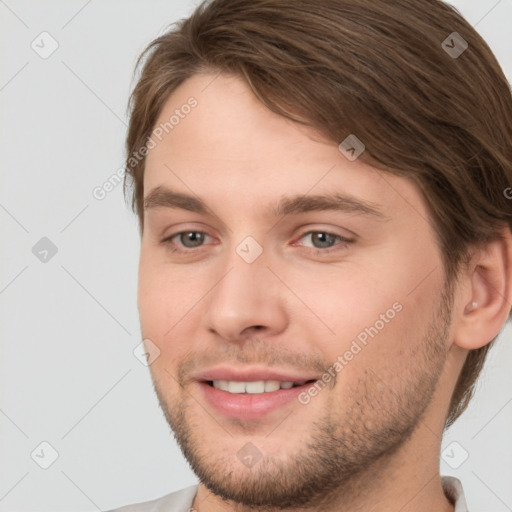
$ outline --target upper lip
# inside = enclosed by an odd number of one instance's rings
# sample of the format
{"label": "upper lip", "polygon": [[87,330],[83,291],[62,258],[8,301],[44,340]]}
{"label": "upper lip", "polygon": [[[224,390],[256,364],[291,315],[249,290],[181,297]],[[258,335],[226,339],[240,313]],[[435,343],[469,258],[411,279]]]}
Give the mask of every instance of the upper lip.
{"label": "upper lip", "polygon": [[240,368],[240,369],[225,367],[215,367],[195,374],[194,378],[199,381],[207,381],[220,380],[245,382],[266,381],[295,382],[299,382],[319,379],[316,376],[268,369],[248,368]]}

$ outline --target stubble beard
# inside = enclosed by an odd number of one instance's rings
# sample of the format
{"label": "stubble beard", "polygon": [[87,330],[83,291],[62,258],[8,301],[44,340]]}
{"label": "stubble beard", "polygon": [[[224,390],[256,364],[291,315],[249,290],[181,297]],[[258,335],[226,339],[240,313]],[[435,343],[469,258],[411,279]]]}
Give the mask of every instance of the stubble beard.
{"label": "stubble beard", "polygon": [[[399,367],[403,373],[392,388],[386,381],[386,376],[396,372],[396,367],[380,378],[381,367],[376,372],[368,367],[352,389],[355,394],[330,391],[324,414],[312,421],[308,439],[296,439],[296,452],[267,454],[252,468],[245,467],[236,456],[236,452],[246,441],[232,451],[235,444],[229,435],[220,443],[221,451],[205,443],[205,434],[200,430],[212,420],[201,408],[202,422],[192,418],[189,412],[191,406],[199,406],[183,387],[172,404],[168,402],[164,388],[153,375],[153,384],[162,410],[185,457],[202,484],[219,497],[231,502],[237,510],[266,512],[291,509],[296,510],[321,506],[327,511],[329,505],[345,493],[363,486],[367,475],[379,473],[398,450],[413,434],[432,398],[446,359],[446,338],[449,332],[453,295],[445,288],[439,305],[423,334],[422,339],[410,353],[414,363]],[[280,426],[278,435],[286,436],[286,421]],[[384,381],[384,392],[377,386]]]}

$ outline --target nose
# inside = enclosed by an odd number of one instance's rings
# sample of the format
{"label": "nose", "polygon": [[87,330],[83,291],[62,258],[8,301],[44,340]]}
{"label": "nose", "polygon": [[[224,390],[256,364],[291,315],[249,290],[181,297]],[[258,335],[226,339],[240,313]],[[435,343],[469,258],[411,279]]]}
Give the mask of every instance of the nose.
{"label": "nose", "polygon": [[233,250],[215,284],[206,299],[204,314],[202,318],[206,329],[229,341],[240,341],[252,336],[261,337],[276,334],[286,329],[288,321],[288,315],[285,308],[286,295],[286,288],[276,276],[274,269],[270,270],[267,265],[269,261],[264,251],[257,259],[249,263]]}

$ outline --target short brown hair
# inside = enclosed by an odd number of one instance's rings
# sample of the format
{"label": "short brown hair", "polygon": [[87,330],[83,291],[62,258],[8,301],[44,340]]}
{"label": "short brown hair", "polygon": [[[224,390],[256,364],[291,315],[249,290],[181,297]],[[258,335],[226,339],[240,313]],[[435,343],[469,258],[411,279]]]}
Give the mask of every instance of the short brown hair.
{"label": "short brown hair", "polygon": [[[350,134],[355,134],[367,147],[360,158],[383,171],[410,179],[417,184],[427,204],[442,255],[447,284],[451,283],[468,260],[471,248],[499,236],[500,228],[512,226],[512,203],[505,192],[512,183],[512,99],[509,85],[495,57],[485,42],[454,8],[438,0],[216,0],[202,3],[190,17],[177,23],[165,34],[153,41],[138,58],[136,69],[144,62],[142,72],[130,98],[131,115],[126,144],[125,193],[129,179],[133,188],[131,207],[138,214],[140,233],[143,229],[143,181],[145,158],[140,156],[140,149],[146,146],[165,102],[181,83],[194,74],[205,72],[233,74],[245,79],[261,102],[274,112],[300,123],[314,127],[338,144]],[[482,348],[469,352],[452,396],[446,426],[450,426],[466,408],[488,351],[496,338]],[[454,37],[468,46],[460,55],[449,52],[455,46]]]}

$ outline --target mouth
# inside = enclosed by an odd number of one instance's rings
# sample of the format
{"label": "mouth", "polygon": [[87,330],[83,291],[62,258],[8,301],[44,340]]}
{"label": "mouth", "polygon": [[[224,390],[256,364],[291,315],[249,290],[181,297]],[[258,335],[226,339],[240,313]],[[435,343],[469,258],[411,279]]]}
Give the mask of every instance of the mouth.
{"label": "mouth", "polygon": [[316,380],[312,379],[299,381],[240,381],[210,380],[196,381],[201,391],[203,400],[218,414],[226,418],[233,418],[245,420],[255,420],[262,419],[274,412],[278,414],[282,414],[292,407],[305,407],[299,400],[299,395],[307,390]]}
{"label": "mouth", "polygon": [[241,394],[245,393],[250,394],[255,394],[272,393],[282,389],[289,389],[315,383],[314,379],[295,382],[289,381],[266,380],[268,381],[237,381],[217,380],[203,381],[211,387],[234,394]]}

